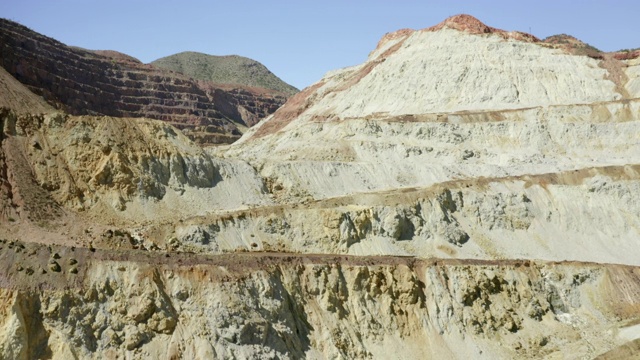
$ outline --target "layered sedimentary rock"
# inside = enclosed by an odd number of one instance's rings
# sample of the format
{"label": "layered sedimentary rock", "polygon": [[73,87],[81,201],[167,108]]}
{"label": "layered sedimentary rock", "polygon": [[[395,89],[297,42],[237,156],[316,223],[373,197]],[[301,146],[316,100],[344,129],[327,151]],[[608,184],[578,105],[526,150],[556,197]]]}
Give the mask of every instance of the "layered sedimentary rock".
{"label": "layered sedimentary rock", "polygon": [[250,126],[277,109],[286,99],[286,95],[272,90],[236,85],[216,84],[194,80],[183,75],[140,63],[137,59],[112,51],[91,51],[70,47],[8,20],[0,19],[0,66],[38,95],[42,96],[51,104],[71,114],[88,114],[124,117],[145,117],[163,120],[172,123],[188,132],[192,138],[206,144],[232,142],[241,135],[237,125]]}
{"label": "layered sedimentary rock", "polygon": [[391,353],[400,358],[630,358],[640,349],[638,323],[640,247],[640,102],[636,88],[638,63],[634,56],[582,52],[561,42],[541,41],[530,35],[491,28],[468,16],[455,16],[434,27],[418,31],[406,30],[386,35],[364,64],[332,72],[299,94],[232,145],[202,150],[173,126],[150,120],[60,114],[31,115],[2,110],[1,194],[7,199],[0,233],[2,329],[0,355],[12,358],[388,358]]}

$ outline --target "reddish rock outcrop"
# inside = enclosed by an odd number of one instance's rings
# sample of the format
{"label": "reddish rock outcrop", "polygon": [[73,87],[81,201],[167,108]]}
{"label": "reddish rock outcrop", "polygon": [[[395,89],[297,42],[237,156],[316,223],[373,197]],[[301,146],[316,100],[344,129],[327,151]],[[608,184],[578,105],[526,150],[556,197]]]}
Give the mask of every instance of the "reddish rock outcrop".
{"label": "reddish rock outcrop", "polygon": [[631,60],[640,57],[640,49],[636,49],[634,50],[621,50],[617,52],[613,53],[613,57],[618,60]]}
{"label": "reddish rock outcrop", "polygon": [[183,75],[144,64],[129,56],[112,51],[91,51],[68,46],[8,20],[0,19],[0,65],[37,95],[41,95],[52,105],[74,115],[95,114],[123,117],[145,117],[167,121],[180,128],[193,139],[205,144],[234,142],[241,134],[236,124],[251,126],[280,107],[286,99],[285,95],[270,90],[197,81]]}
{"label": "reddish rock outcrop", "polygon": [[465,14],[460,14],[447,18],[442,22],[432,27],[425,29],[425,31],[437,31],[444,28],[448,28],[467,32],[473,34],[483,34],[494,33],[504,37],[505,38],[510,38],[522,41],[533,42],[539,42],[540,40],[536,37],[530,34],[518,31],[508,31],[488,26],[473,16]]}

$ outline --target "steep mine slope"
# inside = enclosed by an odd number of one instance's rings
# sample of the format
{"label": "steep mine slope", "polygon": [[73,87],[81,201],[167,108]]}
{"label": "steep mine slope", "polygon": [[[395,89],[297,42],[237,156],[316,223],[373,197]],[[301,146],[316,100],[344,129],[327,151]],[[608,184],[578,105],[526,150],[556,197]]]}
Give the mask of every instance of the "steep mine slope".
{"label": "steep mine slope", "polygon": [[[640,100],[632,97],[636,59],[595,58],[571,54],[526,34],[493,29],[468,16],[457,16],[429,29],[387,34],[365,64],[330,73],[323,80],[299,94],[233,146],[204,151],[189,143],[175,130],[146,121],[132,127],[129,120],[58,115],[22,118],[6,115],[5,124],[21,124],[8,133],[21,168],[30,169],[34,178],[61,206],[121,224],[144,223],[140,228],[161,236],[151,240],[189,251],[216,252],[251,250],[493,259],[516,258],[612,262],[637,265],[640,207],[638,202],[640,143],[638,136]],[[626,71],[626,83],[608,80],[616,70]]]}
{"label": "steep mine slope", "polygon": [[113,51],[91,51],[67,46],[55,40],[37,33],[23,26],[5,19],[0,19],[0,66],[35,93],[42,96],[51,104],[69,113],[78,115],[85,114],[125,117],[146,117],[168,121],[183,129],[194,139],[206,144],[232,142],[241,136],[238,127],[250,126],[274,111],[286,100],[287,94],[269,89],[236,85],[227,85],[195,80],[188,77],[149,65],[144,65],[135,59]]}
{"label": "steep mine slope", "polygon": [[14,78],[2,68],[0,68],[0,107],[11,109],[20,114],[31,113],[43,113],[52,112],[54,109],[43,98],[36,95]]}
{"label": "steep mine slope", "polygon": [[73,212],[89,213],[103,223],[108,223],[112,217],[131,223],[125,220],[158,222],[209,213],[213,209],[235,209],[270,204],[262,180],[248,164],[239,161],[219,159],[206,154],[202,148],[192,142],[177,129],[165,123],[143,118],[135,119],[92,116],[72,116],[57,112],[21,115],[12,110],[0,107],[0,120],[5,174],[2,179],[12,199],[23,199],[12,205],[18,210],[17,219],[30,220],[33,214],[29,209],[38,209],[39,200],[46,197]]}
{"label": "steep mine slope", "polygon": [[[224,156],[244,158],[264,177],[276,200],[283,204],[278,217],[282,229],[292,241],[280,241],[258,225],[271,216],[268,211],[254,216],[242,213],[246,229],[267,244],[297,251],[324,251],[357,254],[398,254],[445,257],[568,259],[638,264],[637,242],[640,237],[639,179],[640,149],[640,102],[635,91],[637,60],[619,60],[607,53],[600,58],[577,55],[553,44],[544,43],[530,35],[490,28],[470,16],[455,16],[434,27],[418,31],[404,30],[385,35],[364,64],[332,72],[299,94],[228,149],[220,151]],[[218,219],[199,227],[222,239],[226,247],[239,247],[242,241]]]}
{"label": "steep mine slope", "polygon": [[[7,153],[21,152],[9,144],[12,140],[7,138],[14,132],[13,123],[5,120],[19,116],[30,118],[32,114],[47,114],[55,111],[43,98],[36,95],[0,67],[0,143],[1,147],[0,152],[0,223],[10,219],[15,220],[18,216],[17,212],[24,204],[23,200],[17,192],[16,186],[27,186],[34,183],[32,176],[27,179],[19,179],[20,173],[25,173],[13,169],[9,170],[7,163]],[[37,193],[48,197],[47,193],[36,185]],[[23,163],[27,169],[29,168],[29,162],[24,159]]]}
{"label": "steep mine slope", "polygon": [[637,98],[638,64],[634,57],[605,54],[601,58],[578,55],[557,44],[542,43],[530,35],[491,28],[468,16],[455,16],[430,29],[387,34],[365,64],[329,73],[323,80],[290,99],[286,105],[232,146],[202,150],[173,126],[155,120],[67,115],[63,113],[25,114],[7,109],[0,110],[0,180],[7,202],[0,224],[0,358],[31,359],[165,358],[169,359],[256,358],[410,358],[631,358],[640,342],[640,279],[638,242],[640,229],[640,102]]}
{"label": "steep mine slope", "polygon": [[280,110],[257,135],[261,136],[281,129],[295,118],[297,122],[360,118],[374,119],[401,115],[434,114],[447,112],[500,110],[621,100],[624,96],[617,90],[625,86],[608,79],[611,73],[601,61],[587,56],[572,56],[553,44],[544,43],[529,35],[490,28],[471,17],[455,16],[434,27],[418,31],[403,30],[385,35],[364,64],[331,72]]}
{"label": "steep mine slope", "polygon": [[237,84],[274,90],[290,96],[300,91],[283,81],[270,71],[262,64],[254,60],[244,57],[236,55],[220,56],[211,55],[195,52],[183,52],[154,60],[151,64],[157,67],[179,72],[195,79],[209,81],[216,83],[231,84]]}

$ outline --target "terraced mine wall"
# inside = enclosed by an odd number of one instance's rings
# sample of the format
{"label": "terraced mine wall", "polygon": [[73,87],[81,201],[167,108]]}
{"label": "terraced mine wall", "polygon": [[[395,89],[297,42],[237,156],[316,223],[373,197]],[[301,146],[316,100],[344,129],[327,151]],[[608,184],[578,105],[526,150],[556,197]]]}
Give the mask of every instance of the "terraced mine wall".
{"label": "terraced mine wall", "polygon": [[[41,99],[0,74],[0,89],[8,89],[0,117],[0,359],[236,358],[388,359],[391,355],[401,359],[629,359],[640,352],[640,106],[640,65],[634,58],[612,62],[534,43],[522,33],[497,31],[464,14],[421,32],[405,30],[385,36],[366,64],[331,72],[230,146],[202,148],[164,121],[24,110]],[[137,63],[121,54],[101,52],[119,62]]]}
{"label": "terraced mine wall", "polygon": [[179,74],[143,64],[135,59],[115,52],[93,52],[67,46],[55,40],[39,34],[21,25],[4,19],[0,19],[0,65],[37,95],[44,97],[48,102],[70,114],[104,115],[122,117],[145,117],[167,121],[182,129],[193,139],[205,144],[233,142],[242,135],[235,124],[250,126],[279,108],[286,101],[286,96],[269,90],[238,86],[220,85],[195,80]]}

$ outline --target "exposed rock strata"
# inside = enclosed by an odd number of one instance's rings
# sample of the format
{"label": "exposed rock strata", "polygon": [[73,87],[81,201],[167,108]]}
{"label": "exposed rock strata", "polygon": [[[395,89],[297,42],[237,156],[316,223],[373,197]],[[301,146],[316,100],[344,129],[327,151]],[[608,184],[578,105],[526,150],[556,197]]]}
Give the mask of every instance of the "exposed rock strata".
{"label": "exposed rock strata", "polygon": [[190,132],[192,138],[206,144],[231,142],[239,138],[240,133],[236,125],[250,126],[277,109],[286,99],[285,95],[266,89],[198,82],[182,75],[144,64],[130,57],[115,56],[113,52],[94,52],[68,46],[32,31],[23,26],[0,18],[0,65],[35,93],[42,96],[50,103],[70,114],[87,114],[126,117],[145,117],[169,121]]}
{"label": "exposed rock strata", "polygon": [[469,17],[455,17],[437,28],[388,34],[364,65],[333,72],[301,93],[233,145],[201,150],[172,126],[155,121],[57,114],[33,115],[2,109],[0,175],[4,205],[0,227],[0,312],[5,314],[0,332],[0,356],[16,358],[288,358],[426,358],[629,358],[638,350],[640,202],[640,103],[637,98],[637,60],[580,56],[523,35],[490,28]]}

